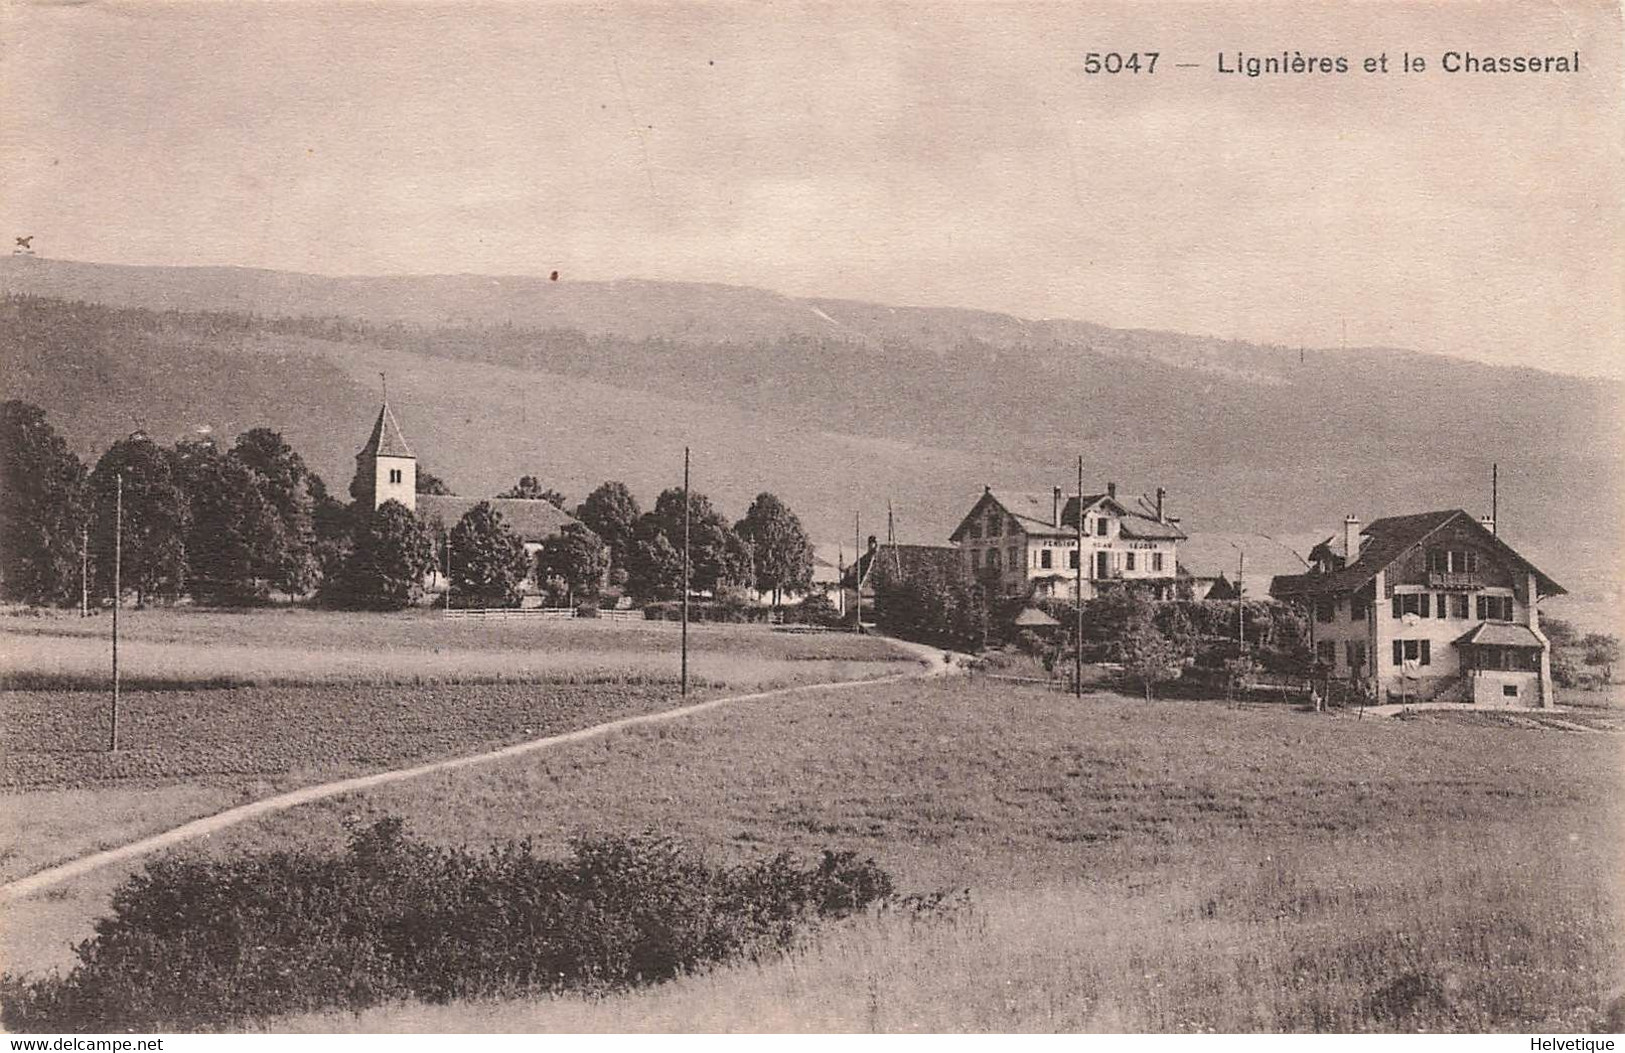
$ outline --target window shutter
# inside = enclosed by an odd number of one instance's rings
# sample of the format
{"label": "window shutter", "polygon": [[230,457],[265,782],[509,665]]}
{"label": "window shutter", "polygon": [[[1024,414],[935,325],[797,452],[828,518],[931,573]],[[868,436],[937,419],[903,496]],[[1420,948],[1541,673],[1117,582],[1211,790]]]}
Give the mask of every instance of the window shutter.
{"label": "window shutter", "polygon": [[1421,617],[1429,617],[1431,612],[1430,607],[1431,594],[1427,593],[1420,593],[1418,601],[1419,606],[1418,611]]}
{"label": "window shutter", "polygon": [[1420,651],[1419,664],[1425,666],[1430,665],[1430,640],[1424,639],[1419,642]]}
{"label": "window shutter", "polygon": [[1393,653],[1393,664],[1397,667],[1403,665],[1404,655],[1404,650],[1403,641],[1395,640],[1392,645]]}
{"label": "window shutter", "polygon": [[1392,598],[1392,617],[1396,619],[1402,617],[1402,599],[1401,595],[1396,593]]}

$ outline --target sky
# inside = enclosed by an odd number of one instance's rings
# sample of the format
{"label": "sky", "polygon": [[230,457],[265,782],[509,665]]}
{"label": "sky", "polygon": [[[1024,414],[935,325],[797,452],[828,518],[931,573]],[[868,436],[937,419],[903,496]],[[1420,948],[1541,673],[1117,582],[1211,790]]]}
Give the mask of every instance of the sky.
{"label": "sky", "polygon": [[[968,307],[1315,347],[1388,345],[1625,380],[1625,97],[1619,9],[1599,3],[1280,5],[1270,3],[650,5],[328,3],[294,0],[274,4],[46,3],[0,2],[0,225],[47,256],[129,264],[254,266],[330,274],[477,273],[709,281],[894,303]],[[1579,49],[1579,74],[1445,74],[1441,53],[1567,55]],[[1346,56],[1350,74],[1249,76],[1218,71],[1219,56],[1281,54]],[[1090,75],[1083,71],[1088,51],[1159,51],[1155,74]],[[1423,74],[1397,72],[1404,51],[1429,61]],[[1363,74],[1363,58],[1384,53],[1391,73]]]}

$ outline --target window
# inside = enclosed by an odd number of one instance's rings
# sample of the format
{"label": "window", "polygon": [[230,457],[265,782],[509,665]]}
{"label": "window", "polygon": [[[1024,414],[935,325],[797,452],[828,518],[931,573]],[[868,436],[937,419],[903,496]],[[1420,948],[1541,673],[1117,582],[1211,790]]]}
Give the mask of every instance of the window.
{"label": "window", "polygon": [[1039,556],[1039,564],[1042,569],[1050,569],[1053,565],[1053,553],[1051,549],[1045,548],[1040,551]]}
{"label": "window", "polygon": [[1519,691],[1518,684],[1503,684],[1503,693],[1504,697],[1518,697]]}
{"label": "window", "polygon": [[1345,646],[1345,656],[1348,667],[1352,670],[1363,670],[1366,664],[1366,643],[1357,641],[1346,641]]}
{"label": "window", "polygon": [[1069,551],[1068,569],[1077,570],[1079,566],[1080,553],[1076,550]]}
{"label": "window", "polygon": [[1104,517],[1097,517],[1095,521],[1097,536],[1104,537],[1108,536],[1109,527],[1108,520]]}
{"label": "window", "polygon": [[1448,594],[1440,593],[1436,598],[1437,602],[1436,607],[1436,619],[1445,619],[1447,616],[1447,604]]}
{"label": "window", "polygon": [[974,540],[978,540],[982,537],[981,520],[973,519],[968,523],[966,532],[967,538]]}
{"label": "window", "polygon": [[979,563],[979,554],[977,550],[973,549],[968,550],[969,564],[972,571],[977,570]]}
{"label": "window", "polygon": [[1125,553],[1125,570],[1129,572],[1135,571],[1136,567],[1136,554],[1132,552]]}
{"label": "window", "polygon": [[1020,548],[1012,546],[1007,551],[1006,566],[1013,570],[1020,568]]}
{"label": "window", "polygon": [[1096,577],[1104,579],[1110,577],[1110,554],[1106,552],[1100,552],[1096,554]]}
{"label": "window", "polygon": [[1400,666],[1408,661],[1413,662],[1420,666],[1430,666],[1430,640],[1393,640],[1393,665]]}
{"label": "window", "polygon": [[1159,573],[1164,572],[1164,554],[1160,552],[1151,553],[1151,571]]}
{"label": "window", "polygon": [[390,469],[389,474],[389,482],[392,484],[400,484],[403,480],[403,474],[401,469]]}
{"label": "window", "polygon": [[996,571],[1000,569],[1000,559],[999,550],[995,548],[990,548],[986,554],[986,569],[990,571]]}
{"label": "window", "polygon": [[1445,573],[1449,571],[1449,553],[1440,549],[1430,549],[1427,553],[1427,569],[1429,573]]}
{"label": "window", "polygon": [[1493,596],[1479,595],[1477,599],[1477,616],[1478,620],[1495,621],[1511,621],[1513,614],[1513,601],[1511,596]]}
{"label": "window", "polygon": [[1449,554],[1449,571],[1456,573],[1477,573],[1477,552],[1470,550],[1451,550]]}
{"label": "window", "polygon": [[1451,594],[1451,614],[1453,618],[1464,620],[1469,617],[1469,597],[1466,593]]}
{"label": "window", "polygon": [[1316,645],[1316,657],[1317,663],[1327,667],[1334,667],[1336,660],[1336,641],[1319,641]]}
{"label": "window", "polygon": [[989,514],[987,526],[987,537],[996,537],[1001,536],[1003,521],[1003,517],[999,514],[995,512]]}
{"label": "window", "polygon": [[1363,596],[1351,596],[1350,603],[1350,620],[1354,622],[1364,622],[1368,619],[1369,606],[1368,602]]}
{"label": "window", "polygon": [[1396,593],[1392,599],[1392,616],[1397,619],[1407,614],[1414,614],[1425,618],[1430,616],[1431,605],[1429,593]]}
{"label": "window", "polygon": [[1320,600],[1315,602],[1315,618],[1318,623],[1330,623],[1335,619],[1336,602],[1331,600]]}

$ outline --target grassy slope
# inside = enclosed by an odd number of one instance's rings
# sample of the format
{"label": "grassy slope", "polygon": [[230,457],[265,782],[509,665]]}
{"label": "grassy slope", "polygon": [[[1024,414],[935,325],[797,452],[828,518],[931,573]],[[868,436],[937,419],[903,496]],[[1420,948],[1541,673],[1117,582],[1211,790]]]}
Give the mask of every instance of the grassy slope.
{"label": "grassy slope", "polygon": [[557,844],[573,830],[658,828],[741,855],[842,844],[873,854],[912,888],[971,886],[976,905],[953,925],[924,927],[885,918],[832,937],[794,961],[745,966],[622,999],[383,1011],[352,1021],[325,1017],[296,1027],[566,1030],[782,1028],[1154,1029],[1575,1028],[1594,1026],[1598,1004],[1625,980],[1625,926],[1618,895],[1622,809],[1619,736],[1378,720],[1096,696],[1079,706],[1046,691],[979,684],[913,684],[830,701],[777,702],[534,759],[445,777],[293,813],[233,834],[221,848],[340,839],[345,814],[401,813],[417,831],[453,843],[530,834]]}

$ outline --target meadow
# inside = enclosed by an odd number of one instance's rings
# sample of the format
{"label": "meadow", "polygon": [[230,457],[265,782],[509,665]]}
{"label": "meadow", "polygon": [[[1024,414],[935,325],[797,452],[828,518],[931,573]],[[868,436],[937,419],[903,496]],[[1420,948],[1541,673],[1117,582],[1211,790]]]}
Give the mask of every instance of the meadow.
{"label": "meadow", "polygon": [[338,848],[356,822],[390,814],[431,842],[480,846],[524,835],[561,854],[570,834],[656,831],[745,860],[836,845],[873,857],[909,891],[963,890],[969,903],[944,922],[879,915],[827,935],[790,956],[721,968],[630,994],[426,1007],[418,1004],[266,1022],[274,1030],[1025,1030],[1280,1031],[1347,1030],[1581,1031],[1601,1028],[1625,985],[1625,907],[1619,895],[1625,810],[1620,734],[1390,719],[1094,694],[1080,702],[1041,688],[963,680],[883,685],[829,698],[785,698],[487,767],[442,775],[284,813],[215,838],[208,853],[311,845]]}
{"label": "meadow", "polygon": [[[1606,707],[1584,722],[1384,718],[1183,700],[1145,701],[1100,691],[1078,700],[1046,688],[976,678],[869,685],[834,695],[792,694],[307,805],[235,827],[177,851],[221,858],[279,848],[339,852],[356,826],[390,815],[428,843],[480,849],[528,836],[541,852],[566,855],[570,837],[660,833],[735,863],[841,847],[875,859],[906,892],[954,892],[960,908],[926,921],[885,911],[831,929],[790,953],[712,969],[631,993],[379,1008],[263,1021],[268,1030],[616,1031],[633,1030],[1586,1031],[1605,1027],[1625,987],[1624,737]],[[275,712],[272,723],[289,728],[327,692],[355,693],[368,723],[392,727],[402,749],[444,750],[436,720],[402,726],[400,713],[458,714],[487,735],[521,714],[542,722],[519,684],[381,686],[355,682],[181,692],[219,700],[244,692],[243,712]],[[131,867],[113,867],[6,907],[0,950],[14,971],[64,967]],[[880,642],[709,626],[716,655],[742,662],[757,645],[769,660],[807,668],[877,659]],[[195,772],[181,779],[115,773],[108,784],[126,822],[152,807],[206,807],[209,792],[230,796],[285,776]],[[82,815],[84,789],[66,784],[17,796],[39,803],[39,830],[53,811]],[[215,711],[201,711],[165,752],[203,741]],[[495,648],[521,649],[527,625],[494,626]],[[398,654],[435,623],[389,625]],[[280,639],[298,639],[310,623],[267,619]],[[337,717],[309,741],[352,742]],[[309,705],[277,711],[275,697],[306,691]],[[379,761],[355,752],[323,763],[360,766]]]}
{"label": "meadow", "polygon": [[[386,616],[283,609],[240,613],[181,610],[136,610],[121,616],[121,664],[127,676],[120,711],[120,750],[109,754],[108,619],[55,614],[0,617],[0,723],[7,747],[0,754],[0,879],[7,879],[249,800],[310,783],[491,748],[679,704],[679,634],[669,627],[540,621],[481,623],[446,621],[428,611]],[[833,634],[782,634],[751,626],[703,626],[690,632],[691,699],[794,684],[882,676],[911,669],[913,658],[880,640]]]}

